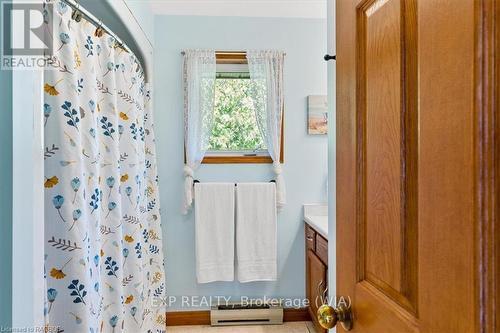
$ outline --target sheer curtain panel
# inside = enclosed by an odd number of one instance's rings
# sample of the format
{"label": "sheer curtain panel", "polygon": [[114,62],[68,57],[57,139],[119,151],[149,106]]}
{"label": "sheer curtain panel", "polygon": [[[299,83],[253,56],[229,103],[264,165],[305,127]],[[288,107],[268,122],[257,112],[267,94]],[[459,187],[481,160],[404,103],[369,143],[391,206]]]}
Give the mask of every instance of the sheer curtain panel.
{"label": "sheer curtain panel", "polygon": [[195,170],[200,166],[208,146],[213,123],[214,100],[215,96],[216,62],[215,50],[184,50],[184,55],[183,72],[184,94],[185,159],[184,174],[185,179],[184,188],[184,197],[182,210],[183,214],[187,214],[193,202],[193,180]]}
{"label": "sheer curtain panel", "polygon": [[267,145],[268,152],[273,160],[273,169],[276,176],[276,194],[277,206],[280,211],[286,203],[286,188],[284,178],[282,174],[282,166],[280,162],[281,150],[282,127],[284,103],[283,88],[283,74],[284,52],[275,50],[247,50],[247,56],[253,92],[252,100],[253,99],[257,122],[260,131]]}

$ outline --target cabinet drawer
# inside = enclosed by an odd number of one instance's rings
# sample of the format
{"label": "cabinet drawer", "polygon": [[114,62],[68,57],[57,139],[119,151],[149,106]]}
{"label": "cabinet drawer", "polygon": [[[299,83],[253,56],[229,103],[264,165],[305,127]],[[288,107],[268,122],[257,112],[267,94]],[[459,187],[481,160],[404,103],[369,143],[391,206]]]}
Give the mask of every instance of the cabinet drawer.
{"label": "cabinet drawer", "polygon": [[318,234],[316,236],[316,247],[315,251],[317,255],[321,260],[324,264],[328,265],[328,241]]}
{"label": "cabinet drawer", "polygon": [[315,238],[316,240],[316,233],[312,228],[307,225],[306,226],[305,232],[306,252],[310,249],[310,250],[315,251],[316,249],[315,242],[316,244]]}

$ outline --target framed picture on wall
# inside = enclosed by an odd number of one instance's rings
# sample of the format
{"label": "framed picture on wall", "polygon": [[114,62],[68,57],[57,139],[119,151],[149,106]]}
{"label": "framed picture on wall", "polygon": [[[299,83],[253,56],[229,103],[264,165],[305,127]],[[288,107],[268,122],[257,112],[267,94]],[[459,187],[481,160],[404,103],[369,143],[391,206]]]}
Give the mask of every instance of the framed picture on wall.
{"label": "framed picture on wall", "polygon": [[308,98],[308,134],[313,135],[323,135],[328,133],[328,104],[326,95],[309,95]]}

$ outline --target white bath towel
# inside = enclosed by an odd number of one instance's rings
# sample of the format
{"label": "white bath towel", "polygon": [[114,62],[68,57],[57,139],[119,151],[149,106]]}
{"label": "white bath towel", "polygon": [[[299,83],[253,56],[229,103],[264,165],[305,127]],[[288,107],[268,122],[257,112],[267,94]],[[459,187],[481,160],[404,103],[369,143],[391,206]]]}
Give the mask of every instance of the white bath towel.
{"label": "white bath towel", "polygon": [[275,281],[277,278],[277,220],[276,197],[276,188],[274,183],[240,183],[237,185],[236,204],[236,235],[237,257],[237,274],[239,282],[264,281]]}
{"label": "white bath towel", "polygon": [[195,183],[195,228],[196,250],[196,261],[197,279],[198,283],[207,283],[217,281],[234,281],[234,236],[235,226],[234,222],[235,214],[235,200],[234,183]]}

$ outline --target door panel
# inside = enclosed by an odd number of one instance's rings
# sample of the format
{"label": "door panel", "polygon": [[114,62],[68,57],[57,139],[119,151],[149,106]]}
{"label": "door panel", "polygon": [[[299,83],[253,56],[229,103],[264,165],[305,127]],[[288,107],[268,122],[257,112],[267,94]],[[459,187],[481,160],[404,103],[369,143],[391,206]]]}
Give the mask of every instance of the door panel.
{"label": "door panel", "polygon": [[416,100],[412,89],[415,89],[416,52],[414,24],[405,26],[406,21],[414,23],[415,7],[413,1],[385,0],[363,2],[357,9],[356,21],[357,27],[357,99],[358,105],[356,126],[358,130],[357,153],[357,203],[358,239],[363,239],[358,248],[358,281],[366,283],[377,289],[400,306],[416,313],[417,290],[416,279],[416,260],[415,251],[417,235],[414,212],[416,205],[416,179],[415,166],[417,157],[412,146],[416,139],[416,123],[412,117]]}
{"label": "door panel", "polygon": [[337,71],[337,220],[337,296],[351,297],[354,316],[354,332],[369,333],[433,332],[442,333],[478,332],[480,326],[479,293],[479,271],[476,267],[481,244],[476,236],[479,217],[476,212],[479,195],[476,181],[480,166],[477,159],[478,129],[481,123],[474,105],[480,98],[477,88],[479,59],[482,55],[478,53],[479,19],[484,13],[477,4],[483,0],[362,0],[336,0]]}
{"label": "door panel", "polygon": [[400,171],[401,160],[400,151],[401,133],[400,129],[401,117],[401,93],[400,84],[401,80],[400,9],[399,0],[391,0],[384,3],[376,1],[360,8],[358,16],[358,29],[359,69],[358,73],[360,85],[360,104],[358,126],[366,136],[359,141],[360,163],[361,170],[358,181],[362,191],[359,196],[361,208],[359,206],[360,233],[364,233],[366,238],[362,255],[360,260],[364,267],[360,267],[360,279],[366,279],[380,289],[398,293],[401,289],[401,249],[400,200]]}

